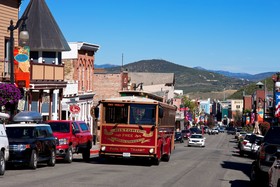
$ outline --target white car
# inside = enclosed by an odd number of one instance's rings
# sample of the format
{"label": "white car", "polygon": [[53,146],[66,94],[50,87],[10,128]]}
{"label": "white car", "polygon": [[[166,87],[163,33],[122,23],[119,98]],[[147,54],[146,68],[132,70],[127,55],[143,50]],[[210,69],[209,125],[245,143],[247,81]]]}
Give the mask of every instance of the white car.
{"label": "white car", "polygon": [[252,142],[251,140],[253,135],[251,133],[247,133],[249,134],[246,134],[243,140],[239,142],[239,152],[241,156],[244,156],[244,154],[248,154],[247,155],[252,153]]}
{"label": "white car", "polygon": [[265,136],[260,135],[256,134],[258,135],[255,135],[255,139],[253,140],[254,142],[252,145],[252,156],[256,156],[257,152],[264,137]]}
{"label": "white car", "polygon": [[258,151],[259,145],[259,143],[264,136],[256,134],[248,133],[247,133],[244,138],[243,140],[239,141],[239,146],[238,144],[239,150],[239,152],[241,156],[245,156],[243,155],[245,154],[252,156],[255,156],[257,151]]}
{"label": "white car", "polygon": [[[0,123],[0,175],[4,175],[6,166],[6,162],[8,161],[9,157],[9,144],[6,132],[5,125]],[[0,118],[5,119],[9,118],[9,115],[5,113],[1,113],[0,111]]]}
{"label": "white car", "polygon": [[192,134],[189,139],[188,142],[188,146],[194,146],[205,147],[205,142],[206,138],[201,134]]}

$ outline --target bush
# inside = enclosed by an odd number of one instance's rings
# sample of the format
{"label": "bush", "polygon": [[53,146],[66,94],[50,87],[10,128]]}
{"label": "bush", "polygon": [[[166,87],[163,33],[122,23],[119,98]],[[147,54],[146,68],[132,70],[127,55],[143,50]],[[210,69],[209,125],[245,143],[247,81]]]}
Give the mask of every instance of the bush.
{"label": "bush", "polygon": [[236,127],[237,125],[235,121],[231,121],[228,126],[231,127]]}
{"label": "bush", "polygon": [[262,122],[259,124],[259,128],[262,135],[265,135],[268,130],[270,127],[270,123],[266,122]]}
{"label": "bush", "polygon": [[247,124],[249,125],[246,125],[242,128],[247,132],[253,132],[254,128],[255,127],[251,124]]}

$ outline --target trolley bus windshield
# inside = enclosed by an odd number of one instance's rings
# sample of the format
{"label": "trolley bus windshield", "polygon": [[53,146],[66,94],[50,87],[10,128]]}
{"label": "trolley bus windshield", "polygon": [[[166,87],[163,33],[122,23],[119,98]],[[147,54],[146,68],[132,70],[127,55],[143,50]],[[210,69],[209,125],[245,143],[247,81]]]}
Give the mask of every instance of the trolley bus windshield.
{"label": "trolley bus windshield", "polygon": [[[105,110],[105,119],[106,123],[113,123],[132,124],[151,125],[155,125],[156,119],[156,105],[146,104],[126,104],[106,103],[108,104],[104,104]],[[129,113],[130,110],[130,115]]]}

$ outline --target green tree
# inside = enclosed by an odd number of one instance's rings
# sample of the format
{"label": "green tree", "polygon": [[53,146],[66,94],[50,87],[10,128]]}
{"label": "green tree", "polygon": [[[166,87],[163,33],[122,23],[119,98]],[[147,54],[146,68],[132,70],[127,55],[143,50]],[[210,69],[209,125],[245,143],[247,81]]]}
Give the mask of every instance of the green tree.
{"label": "green tree", "polygon": [[211,114],[210,116],[208,116],[207,125],[211,130],[215,125],[215,121],[213,116]]}
{"label": "green tree", "polygon": [[242,113],[240,111],[236,111],[236,113],[233,117],[234,121],[236,122],[236,126],[241,126],[242,124]]}
{"label": "green tree", "polygon": [[195,111],[196,111],[198,107],[198,103],[197,102],[192,100],[186,96],[183,96],[182,99],[182,103],[184,107],[188,107],[190,111],[191,112],[193,117],[195,116]]}

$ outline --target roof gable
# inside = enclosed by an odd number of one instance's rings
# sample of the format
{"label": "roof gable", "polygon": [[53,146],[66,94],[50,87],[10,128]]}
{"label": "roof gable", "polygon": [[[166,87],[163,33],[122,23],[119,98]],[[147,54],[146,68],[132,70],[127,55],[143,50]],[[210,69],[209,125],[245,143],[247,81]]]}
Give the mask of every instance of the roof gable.
{"label": "roof gable", "polygon": [[28,18],[26,21],[27,29],[29,33],[29,46],[32,51],[69,51],[70,48],[60,29],[55,20],[47,5],[44,0],[30,0],[28,5],[22,16],[27,16]]}

